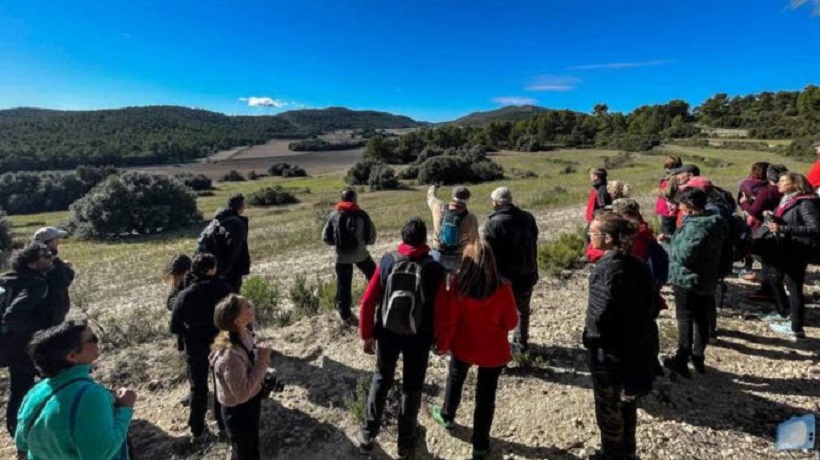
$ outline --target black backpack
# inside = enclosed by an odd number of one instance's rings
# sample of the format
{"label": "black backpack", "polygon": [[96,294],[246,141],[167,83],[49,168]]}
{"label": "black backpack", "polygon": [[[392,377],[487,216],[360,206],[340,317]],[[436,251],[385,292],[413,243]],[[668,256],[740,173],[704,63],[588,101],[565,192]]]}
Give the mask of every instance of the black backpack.
{"label": "black backpack", "polygon": [[342,251],[349,251],[357,249],[360,243],[357,236],[358,226],[361,224],[366,225],[363,233],[365,242],[368,240],[369,227],[361,212],[351,211],[340,211],[337,216],[334,228],[334,244],[336,248]]}
{"label": "black backpack", "polygon": [[221,221],[215,217],[201,233],[197,241],[196,253],[209,253],[214,255],[218,258],[223,257],[228,251],[228,241],[229,233],[223,223],[229,219],[236,219],[235,215]]}
{"label": "black backpack", "polygon": [[524,276],[538,273],[537,256],[537,243],[535,235],[530,231],[529,220],[524,212],[519,210],[520,214],[516,220],[516,226],[519,226],[520,231],[518,240],[514,242],[513,251],[517,252],[516,263],[511,267],[516,275]]}
{"label": "black backpack", "polygon": [[431,258],[425,257],[421,260],[413,260],[395,252],[393,265],[386,279],[385,290],[379,310],[379,314],[383,328],[396,334],[406,336],[413,336],[418,334],[422,326],[425,299],[423,289],[422,273],[424,265]]}

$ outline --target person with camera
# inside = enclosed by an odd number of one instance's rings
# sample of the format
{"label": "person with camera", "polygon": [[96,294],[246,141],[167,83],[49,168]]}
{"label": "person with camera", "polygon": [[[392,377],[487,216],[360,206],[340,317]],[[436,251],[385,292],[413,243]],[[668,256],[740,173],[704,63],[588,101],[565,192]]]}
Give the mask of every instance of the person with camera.
{"label": "person with camera", "polygon": [[444,268],[429,255],[430,249],[427,245],[427,227],[422,219],[415,217],[408,220],[402,228],[402,241],[395,252],[389,253],[382,258],[376,272],[365,293],[360,306],[360,335],[365,353],[376,354],[376,366],[369,393],[365,418],[357,439],[360,450],[368,452],[372,449],[373,441],[380,431],[381,419],[388,393],[393,385],[396,366],[399,356],[403,358],[402,403],[398,424],[398,448],[399,458],[405,458],[412,449],[416,434],[417,416],[421,403],[422,388],[426,373],[433,336],[434,303],[437,292],[445,274]]}
{"label": "person with camera", "polygon": [[[210,374],[208,359],[212,344],[219,331],[214,324],[214,312],[217,303],[231,293],[231,286],[217,276],[217,261],[214,255],[207,253],[200,253],[194,256],[191,272],[187,276],[187,287],[180,292],[174,304],[170,326],[170,332],[181,338],[184,346],[190,390],[190,413],[188,422],[194,442],[206,442],[210,437],[205,425],[205,420],[208,404],[208,378]],[[218,401],[214,397],[214,411],[220,432],[225,430]]]}
{"label": "person with camera", "polygon": [[220,332],[215,341],[209,359],[215,375],[217,398],[222,408],[222,414],[231,447],[231,460],[256,460],[260,459],[259,442],[259,425],[261,401],[266,395],[263,386],[271,359],[272,348],[264,343],[257,345],[254,336],[249,327],[253,324],[255,316],[254,307],[248,299],[235,294],[230,294],[217,305],[214,315],[214,323]]}
{"label": "person with camera", "polygon": [[37,333],[33,338],[30,348],[32,359],[44,378],[28,392],[22,404],[15,436],[16,446],[19,452],[27,452],[27,458],[72,460],[89,459],[128,460],[127,436],[137,396],[132,390],[123,388],[113,391],[96,382],[91,375],[92,364],[100,357],[99,339],[85,322],[71,320]]}

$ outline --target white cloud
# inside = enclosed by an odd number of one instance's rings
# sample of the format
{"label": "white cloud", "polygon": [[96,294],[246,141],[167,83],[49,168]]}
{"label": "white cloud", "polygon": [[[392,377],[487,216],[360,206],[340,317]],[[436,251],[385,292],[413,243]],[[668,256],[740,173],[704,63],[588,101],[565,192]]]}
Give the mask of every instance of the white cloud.
{"label": "white cloud", "polygon": [[283,108],[293,106],[301,106],[293,101],[287,101],[280,99],[275,99],[267,97],[257,97],[253,96],[251,97],[244,97],[237,99],[240,101],[247,102],[248,107],[266,107]]}
{"label": "white cloud", "polygon": [[581,65],[568,67],[567,70],[597,70],[604,69],[617,70],[642,67],[647,67],[663,65],[672,62],[667,60],[649,60],[651,61],[629,62],[621,62],[601,64]]}
{"label": "white cloud", "polygon": [[508,105],[533,105],[537,103],[537,99],[522,97],[497,97],[492,99],[492,101],[499,104]]}
{"label": "white cloud", "polygon": [[120,32],[120,37],[124,38],[129,39],[133,37],[132,34],[126,32],[122,32],[121,34]]}
{"label": "white cloud", "polygon": [[548,75],[544,75],[536,78],[525,89],[532,92],[557,92],[572,91],[580,81],[576,77]]}

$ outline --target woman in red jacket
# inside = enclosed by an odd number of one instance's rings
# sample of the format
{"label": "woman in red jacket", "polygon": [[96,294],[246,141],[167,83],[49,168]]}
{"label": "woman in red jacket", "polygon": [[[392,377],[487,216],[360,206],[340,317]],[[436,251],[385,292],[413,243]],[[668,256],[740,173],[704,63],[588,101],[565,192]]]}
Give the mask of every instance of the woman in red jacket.
{"label": "woman in red jacket", "polygon": [[435,325],[437,354],[450,353],[451,357],[443,407],[434,406],[431,413],[436,422],[448,429],[452,429],[468,370],[473,365],[478,365],[478,372],[475,396],[474,425],[472,439],[473,459],[482,459],[487,456],[499,376],[511,357],[508,333],[516,328],[518,317],[514,296],[510,283],[499,277],[491,247],[485,241],[476,241],[465,248],[460,272],[452,277],[450,283],[443,283],[438,293]]}

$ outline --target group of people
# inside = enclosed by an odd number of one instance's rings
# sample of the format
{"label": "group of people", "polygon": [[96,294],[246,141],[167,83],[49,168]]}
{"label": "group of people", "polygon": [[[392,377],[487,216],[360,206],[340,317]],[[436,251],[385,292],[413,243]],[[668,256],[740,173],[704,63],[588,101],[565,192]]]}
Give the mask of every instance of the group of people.
{"label": "group of people", "polygon": [[[774,331],[795,340],[805,339],[803,289],[807,265],[820,260],[820,201],[814,191],[820,186],[820,141],[813,144],[819,159],[807,177],[779,165],[756,162],[735,196],[703,177],[696,165],[684,165],[679,157],[666,158],[654,210],[660,223],[657,236],[624,182],[610,181],[604,168],[590,170],[592,186],[586,208],[588,257],[593,264],[582,340],[588,355],[602,448],[592,459],[636,459],[637,404],[664,370],[683,377],[706,372],[706,347],[717,336],[716,291],[737,260],[745,261],[741,276],[761,283],[752,300],[771,300],[775,309],[763,317]],[[442,404],[431,407],[430,417],[447,430],[454,429],[469,367],[477,366],[472,440],[473,458],[487,457],[499,378],[515,352],[528,352],[531,293],[538,279],[537,248],[539,229],[533,216],[516,205],[508,187],[497,187],[488,198],[493,210],[480,230],[478,217],[468,209],[472,192],[465,186],[454,187],[448,200],[438,199],[436,185],[426,191],[432,226],[431,241],[425,220],[416,216],[403,223],[400,244],[375,263],[367,247],[376,242],[377,230],[369,215],[359,205],[356,190],[346,187],[322,231],[322,240],[336,250],[336,309],[343,324],[357,327],[364,353],[376,355],[364,420],[355,439],[361,451],[370,452],[380,431],[388,392],[392,388],[399,358],[403,359],[402,398],[398,424],[398,457],[410,456],[419,432],[418,418],[430,354],[449,355],[449,368]],[[71,264],[58,258],[58,246],[68,234],[51,226],[38,230],[30,244],[13,254],[12,271],[0,278],[2,364],[10,369],[10,395],[6,410],[7,429],[26,458],[128,458],[127,433],[137,395],[127,388],[110,391],[92,379],[91,367],[99,357],[98,337],[85,321],[65,321],[70,305],[68,290],[75,274]],[[207,430],[209,379],[214,379],[213,411],[219,431],[230,442],[232,459],[259,459],[259,422],[262,399],[281,386],[270,368],[272,347],[255,339],[253,303],[239,294],[250,264],[244,196],[233,195],[200,235],[194,256],[177,255],[169,263],[165,273],[169,288],[170,329],[185,355],[190,392],[181,402],[189,407],[189,426],[194,443],[208,443],[216,437]],[[661,361],[656,319],[666,304],[659,292],[665,283],[672,287],[679,339],[675,353]],[[356,316],[352,308],[353,266],[369,280]],[[754,261],[760,261],[760,273],[753,273]]]}

